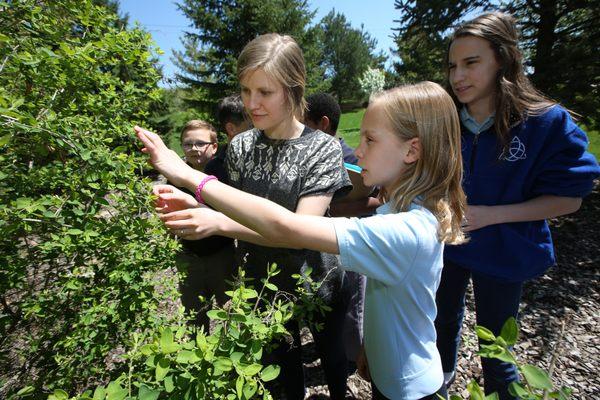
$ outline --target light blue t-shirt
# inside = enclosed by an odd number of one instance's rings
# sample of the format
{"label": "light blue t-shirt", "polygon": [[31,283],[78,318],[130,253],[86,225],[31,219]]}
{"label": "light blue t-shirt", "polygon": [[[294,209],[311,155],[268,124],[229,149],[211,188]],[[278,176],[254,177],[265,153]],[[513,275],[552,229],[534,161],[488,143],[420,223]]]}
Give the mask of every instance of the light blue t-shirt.
{"label": "light blue t-shirt", "polygon": [[371,377],[379,390],[389,399],[416,399],[433,394],[441,387],[443,380],[441,362],[437,348],[434,322],[436,315],[435,294],[441,278],[443,245],[437,238],[438,221],[429,210],[413,204],[408,212],[394,213],[388,203],[377,209],[377,215],[366,218],[333,218],[343,268],[360,273],[367,276],[364,319],[364,341]]}

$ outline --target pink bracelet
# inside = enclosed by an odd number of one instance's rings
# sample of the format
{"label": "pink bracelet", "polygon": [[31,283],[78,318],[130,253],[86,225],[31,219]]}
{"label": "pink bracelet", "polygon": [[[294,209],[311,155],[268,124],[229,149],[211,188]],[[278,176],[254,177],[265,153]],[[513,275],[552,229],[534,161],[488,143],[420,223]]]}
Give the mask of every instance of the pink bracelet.
{"label": "pink bracelet", "polygon": [[211,175],[207,175],[209,176],[205,176],[197,187],[196,191],[195,192],[195,197],[197,201],[201,204],[205,204],[205,202],[201,194],[202,191],[206,183],[212,180],[218,180],[217,176]]}

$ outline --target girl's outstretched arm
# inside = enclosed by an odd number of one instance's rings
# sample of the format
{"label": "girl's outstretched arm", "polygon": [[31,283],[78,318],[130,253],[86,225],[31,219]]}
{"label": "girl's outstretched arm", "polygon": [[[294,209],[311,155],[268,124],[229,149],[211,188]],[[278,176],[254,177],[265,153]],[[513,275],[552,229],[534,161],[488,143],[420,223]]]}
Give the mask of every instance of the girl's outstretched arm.
{"label": "girl's outstretched arm", "polygon": [[[266,239],[291,248],[304,248],[324,252],[338,254],[339,249],[332,219],[317,216],[296,214],[273,202],[238,190],[214,180],[206,182],[202,191],[202,196],[206,203],[235,221],[258,233]],[[135,126],[137,135],[144,145],[143,152],[149,154],[151,163],[160,172],[170,181],[193,192],[207,175],[193,169],[183,162],[176,153],[168,149],[158,135]],[[313,208],[318,205],[307,204],[307,208]],[[306,202],[311,203],[311,198],[307,197]],[[322,201],[315,199],[318,204]]]}

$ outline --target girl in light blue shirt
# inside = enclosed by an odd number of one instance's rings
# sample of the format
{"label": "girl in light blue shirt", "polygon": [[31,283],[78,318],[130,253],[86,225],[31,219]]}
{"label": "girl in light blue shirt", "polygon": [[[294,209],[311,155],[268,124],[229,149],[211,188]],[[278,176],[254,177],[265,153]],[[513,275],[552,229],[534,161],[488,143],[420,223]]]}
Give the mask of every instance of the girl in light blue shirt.
{"label": "girl in light blue shirt", "polygon": [[328,218],[296,214],[268,200],[239,191],[219,182],[214,178],[187,167],[174,152],[168,150],[158,135],[136,127],[137,134],[156,169],[177,185],[186,187],[196,193],[195,199],[170,186],[155,186],[159,210],[166,212],[199,206],[205,202],[280,247],[311,249],[340,255],[344,269],[367,275],[364,332],[364,355],[358,362],[361,375],[372,380],[373,399],[434,399],[438,392],[446,397],[440,358],[437,350],[434,322],[436,316],[435,293],[440,281],[444,243],[461,243],[465,239],[460,227],[465,205],[465,197],[461,188],[462,168],[458,114],[453,101],[443,88],[431,81],[418,84],[399,87],[372,96],[361,125],[361,142],[356,151],[365,185],[381,187],[385,204],[378,209],[377,215],[366,218]]}

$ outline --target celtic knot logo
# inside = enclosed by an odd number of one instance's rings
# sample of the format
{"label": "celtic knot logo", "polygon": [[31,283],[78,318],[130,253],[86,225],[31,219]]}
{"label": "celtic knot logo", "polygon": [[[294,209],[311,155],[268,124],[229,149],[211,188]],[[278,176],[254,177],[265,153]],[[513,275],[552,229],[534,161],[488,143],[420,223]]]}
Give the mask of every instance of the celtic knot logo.
{"label": "celtic knot logo", "polygon": [[509,145],[507,149],[500,155],[499,160],[505,160],[511,162],[515,162],[519,160],[523,160],[526,159],[526,151],[525,146],[517,136],[514,136]]}

